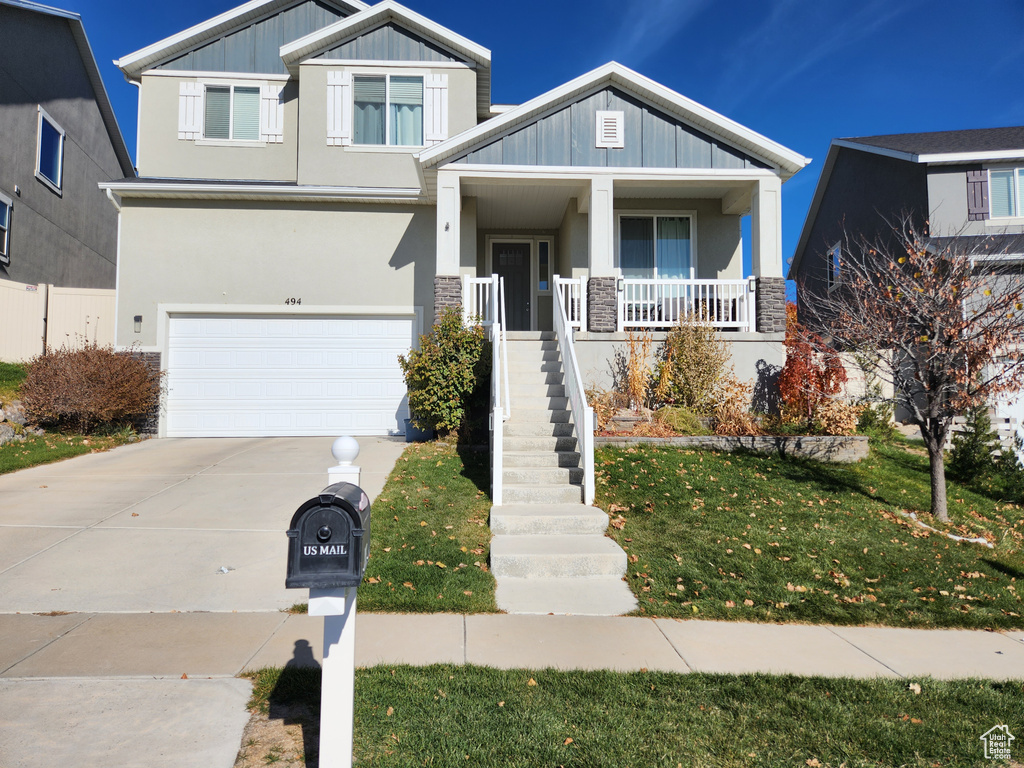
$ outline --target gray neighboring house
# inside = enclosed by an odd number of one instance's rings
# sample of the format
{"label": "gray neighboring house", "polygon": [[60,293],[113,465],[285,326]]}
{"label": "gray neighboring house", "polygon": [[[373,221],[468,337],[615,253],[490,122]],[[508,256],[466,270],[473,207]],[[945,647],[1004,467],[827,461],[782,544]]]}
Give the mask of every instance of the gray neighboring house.
{"label": "gray neighboring house", "polygon": [[107,288],[115,287],[117,250],[117,216],[98,183],[136,175],[79,15],[23,0],[0,0],[0,155],[0,278],[30,284],[46,283],[62,287]]}
{"label": "gray neighboring house", "polygon": [[[646,328],[661,333],[687,311],[701,311],[728,339],[740,374],[749,379],[782,365],[785,318],[781,228],[781,185],[809,161],[799,154],[617,63],[607,64],[516,107],[491,102],[491,51],[391,0],[368,6],[358,0],[254,0],[121,58],[116,63],[139,90],[139,176],[101,185],[112,193],[120,218],[117,345],[137,344],[166,370],[168,390],[159,430],[166,437],[401,433],[408,410],[397,354],[408,351],[444,307],[462,303],[470,316],[483,315],[485,286],[493,273],[504,277],[508,329],[538,336],[552,327],[556,290],[572,309],[580,366],[589,383],[605,385],[627,331]],[[742,217],[752,218],[752,274],[743,273]]]}
{"label": "gray neighboring house", "polygon": [[[907,212],[919,228],[926,224],[931,238],[939,243],[951,237],[967,239],[972,247],[1004,258],[1024,259],[1024,127],[1006,127],[833,139],[787,276],[798,284],[798,301],[830,289],[843,280],[839,248],[845,234],[874,240],[887,234],[889,222]],[[1024,423],[1024,399],[1014,395],[994,404],[998,416]]]}

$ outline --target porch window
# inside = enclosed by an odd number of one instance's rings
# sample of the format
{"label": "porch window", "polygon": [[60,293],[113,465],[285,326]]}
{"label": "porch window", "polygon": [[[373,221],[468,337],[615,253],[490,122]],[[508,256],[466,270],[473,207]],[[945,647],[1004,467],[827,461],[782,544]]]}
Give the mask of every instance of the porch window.
{"label": "porch window", "polygon": [[379,76],[357,76],[353,78],[354,92],[354,143],[366,145],[423,146],[423,120],[424,92],[423,77],[383,75]]}
{"label": "porch window", "polygon": [[620,216],[620,267],[625,278],[658,279],[693,279],[694,273],[691,227],[691,216],[650,215],[642,216]]}

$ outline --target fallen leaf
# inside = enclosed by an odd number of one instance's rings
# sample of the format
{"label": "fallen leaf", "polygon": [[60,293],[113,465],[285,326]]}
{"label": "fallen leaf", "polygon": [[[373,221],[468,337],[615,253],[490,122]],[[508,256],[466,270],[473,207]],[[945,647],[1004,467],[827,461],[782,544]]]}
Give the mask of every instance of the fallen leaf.
{"label": "fallen leaf", "polygon": [[916,683],[912,683],[908,685],[909,690],[913,691],[916,695],[920,695],[922,690],[921,686]]}
{"label": "fallen leaf", "polygon": [[467,596],[470,596],[474,593],[470,590],[467,590],[462,593]]}
{"label": "fallen leaf", "polygon": [[427,526],[427,522],[425,521],[420,521],[420,526],[423,527]]}
{"label": "fallen leaf", "polygon": [[180,679],[188,679],[188,677],[186,673],[183,673]]}
{"label": "fallen leaf", "polygon": [[725,607],[730,608],[736,607],[735,606],[735,602],[731,600],[727,600],[726,602],[725,600]]}
{"label": "fallen leaf", "polygon": [[385,714],[389,717],[393,715],[394,711],[393,707],[389,706]]}
{"label": "fallen leaf", "polygon": [[572,744],[574,740],[570,737],[567,737],[563,743],[566,746]]}
{"label": "fallen leaf", "polygon": [[371,577],[367,578],[367,583],[371,584],[375,584],[380,583],[380,580],[374,577]]}
{"label": "fallen leaf", "polygon": [[911,718],[910,722],[913,724],[921,724],[924,722],[920,719],[916,718]]}
{"label": "fallen leaf", "polygon": [[823,764],[816,758],[811,758],[807,760],[804,763],[812,768],[818,768]]}
{"label": "fallen leaf", "polygon": [[504,701],[499,701],[498,704],[499,707],[504,707],[505,703]]}
{"label": "fallen leaf", "polygon": [[527,684],[529,686],[536,686],[537,684],[536,680],[534,678],[530,678]]}
{"label": "fallen leaf", "polygon": [[391,551],[391,547],[385,547],[384,549],[383,547],[383,552],[389,552]]}
{"label": "fallen leaf", "polygon": [[744,605],[747,606],[752,606],[754,605],[754,601],[750,599],[745,599],[744,601]]}

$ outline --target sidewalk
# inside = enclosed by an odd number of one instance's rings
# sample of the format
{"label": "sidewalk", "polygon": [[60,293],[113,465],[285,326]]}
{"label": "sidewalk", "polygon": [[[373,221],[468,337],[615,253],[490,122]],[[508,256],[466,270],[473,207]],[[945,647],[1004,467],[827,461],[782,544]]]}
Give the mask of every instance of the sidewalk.
{"label": "sidewalk", "polygon": [[[57,765],[69,761],[82,768],[114,765],[153,768],[231,768],[248,715],[249,683],[234,676],[245,670],[320,659],[322,618],[263,611],[259,613],[148,613],[40,615],[0,614],[0,742],[5,768]],[[472,664],[504,668],[600,669],[724,673],[760,672],[814,676],[1024,679],[1024,632],[1001,633],[978,631],[754,624],[619,617],[534,616],[433,614],[419,615],[357,614],[356,665]]]}

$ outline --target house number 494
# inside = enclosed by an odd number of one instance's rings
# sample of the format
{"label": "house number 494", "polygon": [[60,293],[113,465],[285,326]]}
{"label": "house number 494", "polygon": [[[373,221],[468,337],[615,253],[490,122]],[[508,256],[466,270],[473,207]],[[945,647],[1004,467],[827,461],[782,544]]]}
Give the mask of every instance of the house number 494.
{"label": "house number 494", "polygon": [[284,301],[286,305],[301,305],[303,299],[299,298],[288,298]]}

